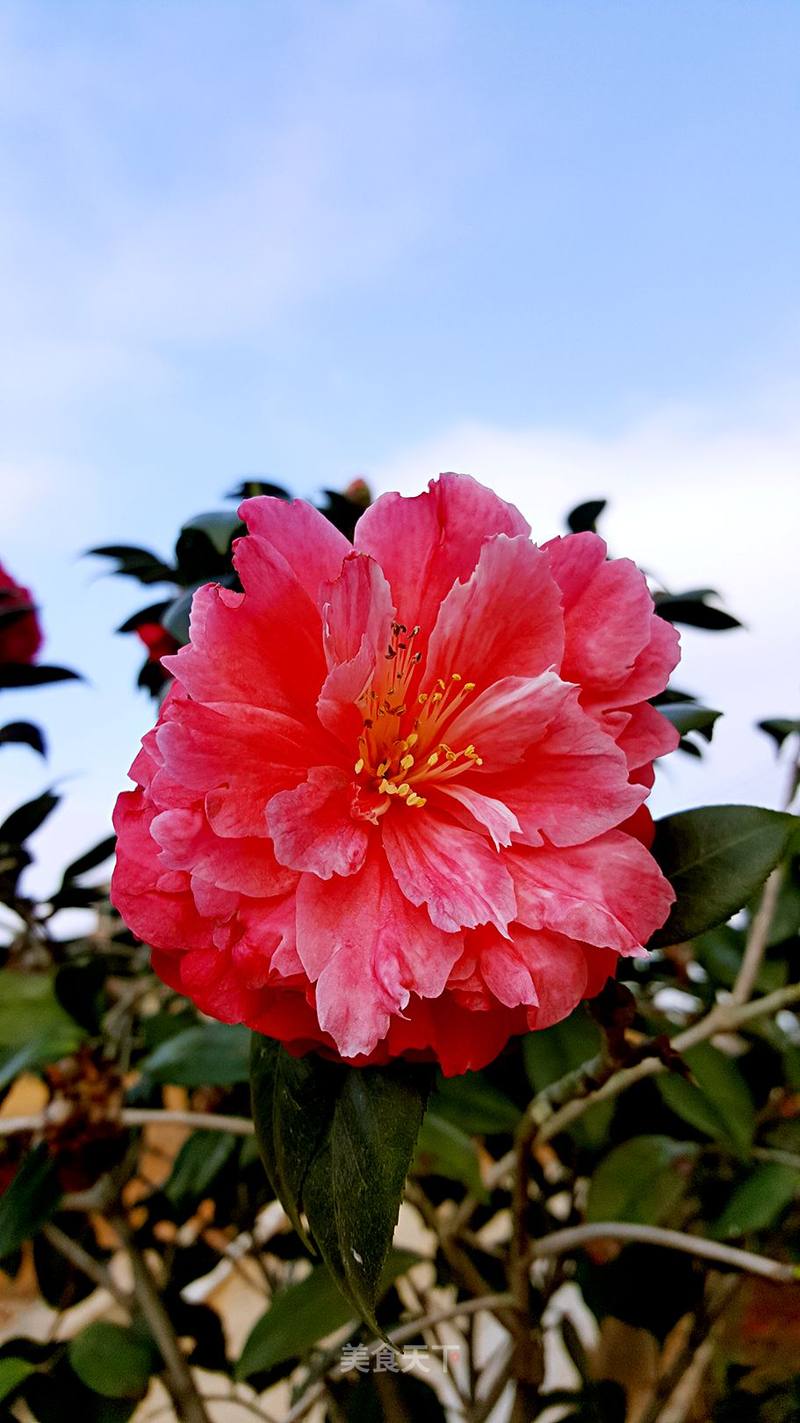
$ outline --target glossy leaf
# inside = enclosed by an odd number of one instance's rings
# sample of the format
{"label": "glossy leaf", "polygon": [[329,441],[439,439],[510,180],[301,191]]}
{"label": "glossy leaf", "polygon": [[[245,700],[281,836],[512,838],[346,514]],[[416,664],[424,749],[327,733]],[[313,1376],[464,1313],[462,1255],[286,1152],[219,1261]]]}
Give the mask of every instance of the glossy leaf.
{"label": "glossy leaf", "polygon": [[607,501],[603,499],[584,501],[570,510],[566,517],[567,526],[571,532],[596,532],[597,521],[607,506]]}
{"label": "glossy leaf", "polygon": [[0,729],[0,745],[25,745],[42,756],[46,756],[46,744],[44,736],[40,728],[33,723],[20,721],[7,724]]}
{"label": "glossy leaf", "polygon": [[586,1214],[589,1221],[628,1221],[646,1224],[657,1224],[668,1219],[688,1188],[692,1167],[700,1149],[695,1143],[677,1141],[664,1135],[643,1135],[629,1139],[611,1150],[596,1169],[591,1179]]}
{"label": "glossy leaf", "polygon": [[437,1175],[452,1181],[461,1182],[479,1200],[488,1200],[488,1194],[481,1178],[478,1151],[472,1138],[451,1122],[438,1115],[432,1106],[426,1114],[418,1137],[413,1169],[416,1175]]}
{"label": "glossy leaf", "polygon": [[709,1043],[703,1043],[682,1055],[692,1074],[693,1081],[671,1074],[660,1076],[656,1082],[666,1105],[678,1116],[701,1132],[730,1148],[735,1154],[743,1158],[748,1155],[755,1126],[755,1111],[748,1087],[736,1063]]}
{"label": "glossy leaf", "polygon": [[354,1069],[326,1062],[310,1054],[295,1060],[284,1048],[254,1035],[251,1076],[253,1114],[262,1158],[275,1191],[296,1227],[303,1234],[302,1213],[307,1218],[310,1235],[334,1278],[364,1319],[377,1331],[374,1310],[380,1276],[388,1253],[433,1074],[433,1069],[398,1061],[384,1068]]}
{"label": "glossy leaf", "polygon": [[439,1078],[428,1109],[468,1133],[485,1135],[514,1132],[521,1116],[520,1110],[510,1098],[496,1088],[480,1072],[469,1072],[453,1078]]}
{"label": "glossy leaf", "polygon": [[0,970],[0,1048],[18,1050],[38,1044],[37,1051],[48,1053],[47,1039],[60,1049],[55,1055],[62,1055],[75,1049],[85,1034],[59,1003],[55,995],[53,975],[48,973],[26,973],[12,969]]}
{"label": "glossy leaf", "polygon": [[12,1356],[8,1356],[0,1359],[0,1402],[8,1398],[34,1370],[34,1366],[26,1360]]}
{"label": "glossy leaf", "polygon": [[10,1184],[0,1197],[0,1261],[11,1255],[55,1213],[61,1193],[54,1165],[44,1143],[29,1153],[18,1169]]}
{"label": "glossy leaf", "polygon": [[720,711],[705,707],[693,702],[677,702],[658,707],[661,714],[675,726],[682,735],[694,731],[701,733],[710,742],[714,725],[722,714]]}
{"label": "glossy leaf", "polygon": [[757,1166],[733,1191],[722,1213],[713,1228],[713,1235],[722,1239],[743,1235],[772,1227],[786,1208],[800,1192],[800,1170],[778,1162],[766,1162]]}
{"label": "glossy leaf", "polygon": [[759,729],[769,735],[776,744],[778,751],[782,748],[783,744],[791,735],[800,734],[800,720],[785,718],[774,718],[761,721],[757,724]]}
{"label": "glossy leaf", "polygon": [[247,1081],[250,1032],[243,1027],[214,1022],[196,1025],[168,1038],[141,1062],[140,1069],[151,1081],[191,1087],[200,1086],[225,1086]]}
{"label": "glossy leaf", "polygon": [[71,680],[83,680],[78,673],[70,669],[59,666],[51,666],[40,664],[19,664],[7,662],[0,664],[0,689],[25,688]]}
{"label": "glossy leaf", "polygon": [[201,1130],[193,1133],[183,1144],[176,1158],[170,1175],[163,1188],[166,1196],[173,1206],[180,1207],[186,1200],[198,1201],[204,1197],[233,1154],[238,1139],[230,1133],[206,1131]]}
{"label": "glossy leaf", "polygon": [[160,1361],[153,1344],[146,1335],[132,1328],[102,1320],[90,1324],[71,1340],[68,1349],[69,1361],[75,1373],[86,1386],[100,1394],[112,1398],[142,1398],[147,1393],[152,1372],[159,1367]]}
{"label": "glossy leaf", "polygon": [[666,924],[651,938],[651,947],[689,940],[725,921],[749,900],[783,856],[800,821],[790,814],[750,806],[722,805],[681,812],[657,822],[653,854],[678,895]]}
{"label": "glossy leaf", "polygon": [[112,834],[101,841],[69,864],[63,872],[63,881],[66,882],[75,879],[106,862],[114,853],[116,845],[116,836]]}
{"label": "glossy leaf", "polygon": [[27,839],[37,831],[59,803],[60,797],[48,791],[19,807],[8,816],[0,826],[0,844],[24,845]]}
{"label": "glossy leaf", "polygon": [[[532,1090],[537,1093],[594,1058],[600,1051],[602,1040],[600,1029],[589,1015],[585,1005],[579,1005],[568,1018],[546,1029],[527,1034],[522,1041],[525,1067]],[[569,1131],[582,1146],[597,1147],[606,1140],[615,1105],[612,1099],[592,1106]]]}
{"label": "glossy leaf", "polygon": [[706,601],[709,597],[718,597],[713,589],[695,589],[679,595],[657,593],[654,598],[656,612],[668,621],[706,630],[715,631],[729,630],[743,626],[738,620],[724,610]]}
{"label": "glossy leaf", "polygon": [[[302,1357],[317,1343],[350,1323],[355,1325],[357,1314],[351,1301],[344,1296],[326,1266],[319,1265],[300,1281],[284,1288],[275,1295],[269,1309],[256,1323],[246,1340],[235,1370],[235,1378],[244,1380],[255,1374],[263,1373],[288,1360]],[[390,1253],[381,1277],[378,1294],[384,1293],[391,1283],[413,1265],[418,1257],[409,1252],[396,1250]]]}

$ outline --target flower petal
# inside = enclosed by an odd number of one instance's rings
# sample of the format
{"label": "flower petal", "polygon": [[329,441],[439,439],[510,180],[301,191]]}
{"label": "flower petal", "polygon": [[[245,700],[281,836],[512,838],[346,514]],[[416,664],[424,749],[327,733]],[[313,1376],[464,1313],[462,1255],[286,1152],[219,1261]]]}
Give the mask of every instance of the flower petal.
{"label": "flower petal", "polygon": [[456,747],[474,744],[482,759],[486,772],[503,769],[522,760],[532,743],[539,741],[570,697],[572,689],[553,671],[549,670],[536,677],[503,677],[488,687],[465,706],[446,727],[446,736],[449,744]]}
{"label": "flower petal", "polygon": [[350,542],[321,513],[305,500],[284,500],[267,496],[258,496],[245,500],[239,507],[238,514],[246,524],[251,535],[258,536],[280,553],[299,582],[316,606],[322,607],[321,584],[338,577],[344,559],[353,551]]}
{"label": "flower petal", "polygon": [[623,954],[636,954],[666,919],[675,895],[650,854],[637,839],[618,831],[610,831],[589,843],[556,850],[548,848],[515,848],[506,858],[517,890],[517,921],[533,930],[550,929],[590,944],[611,948]]}
{"label": "flower petal", "polygon": [[491,922],[504,934],[515,913],[513,882],[500,854],[491,848],[484,836],[444,821],[436,815],[402,806],[392,809],[383,819],[383,843],[388,860],[401,891],[415,905],[426,904],[432,923],[449,933]]}
{"label": "flower petal", "polygon": [[475,567],[483,543],[496,534],[529,536],[530,528],[520,513],[470,477],[447,473],[430,482],[428,491],[412,499],[393,493],[383,494],[361,517],[356,528],[355,545],[359,551],[373,555],[389,580],[398,618],[408,624],[419,623],[422,628],[420,647],[431,632],[442,600],[456,581],[467,579]]}
{"label": "flower petal", "polygon": [[353,819],[351,812],[353,781],[335,766],[312,767],[305,782],[294,789],[274,795],[267,808],[267,821],[277,860],[292,869],[309,872],[326,881],[335,875],[348,876],[354,874],[363,863],[369,837],[369,827],[365,819]]}
{"label": "flower petal", "polygon": [[456,583],[443,600],[429,644],[423,686],[441,677],[447,682],[454,672],[484,688],[508,676],[532,678],[560,663],[563,649],[563,623],[559,591],[551,575],[546,555],[528,540],[499,535],[483,545],[474,571],[465,583]]}
{"label": "flower petal", "polygon": [[[475,822],[488,831],[497,849],[510,845],[512,833],[520,834],[520,825],[515,815],[500,801],[485,795],[471,787],[457,782],[433,788],[427,797],[433,805],[437,805],[446,812],[455,813],[456,817],[473,830]],[[466,812],[466,818],[458,812]]]}
{"label": "flower petal", "polygon": [[317,1011],[321,1028],[331,1034],[344,1058],[371,1053],[388,1030],[390,1016],[406,1007],[411,991],[422,996],[439,996],[461,948],[461,936],[436,930],[424,912],[412,907],[401,895],[380,851],[373,850],[360,874],[325,886],[312,876],[302,877],[297,898],[297,950],[307,973],[316,984]]}

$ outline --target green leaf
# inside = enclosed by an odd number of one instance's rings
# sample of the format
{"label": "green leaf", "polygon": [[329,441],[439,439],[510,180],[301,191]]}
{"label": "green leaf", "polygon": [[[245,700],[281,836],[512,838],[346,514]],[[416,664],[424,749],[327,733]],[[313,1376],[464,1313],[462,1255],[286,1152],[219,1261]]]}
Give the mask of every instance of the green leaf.
{"label": "green leaf", "polygon": [[591,1179],[586,1214],[589,1221],[628,1221],[646,1224],[658,1224],[668,1218],[687,1190],[692,1167],[699,1150],[697,1144],[677,1141],[663,1135],[644,1135],[632,1138],[611,1150],[596,1169]]}
{"label": "green leaf", "polygon": [[177,1156],[171,1173],[163,1188],[165,1195],[174,1206],[178,1207],[188,1200],[199,1200],[205,1195],[232,1155],[239,1139],[229,1133],[199,1130],[195,1132],[184,1142]]}
{"label": "green leaf", "polygon": [[799,822],[796,816],[751,806],[716,806],[684,811],[657,822],[653,854],[678,896],[666,923],[650,940],[651,946],[667,945],[691,939],[728,919],[750,899],[785,853]]}
{"label": "green leaf", "polygon": [[46,754],[46,745],[44,736],[40,728],[33,723],[25,722],[16,722],[7,724],[0,729],[0,744],[13,744],[26,745],[44,757]]}
{"label": "green leaf", "polygon": [[99,1394],[112,1398],[142,1398],[148,1391],[151,1374],[160,1367],[160,1360],[150,1339],[136,1329],[101,1320],[90,1324],[70,1341],[68,1352],[71,1367],[85,1385]]}
{"label": "green leaf", "polygon": [[415,1175],[439,1175],[449,1180],[463,1183],[477,1200],[488,1201],[488,1194],[481,1178],[477,1148],[472,1138],[451,1122],[437,1115],[432,1106],[426,1114],[419,1134],[413,1168]]}
{"label": "green leaf", "polygon": [[15,845],[23,845],[30,836],[36,832],[59,803],[60,797],[50,792],[46,792],[17,808],[0,826],[0,843]]}
{"label": "green leaf", "polygon": [[212,511],[195,517],[183,523],[182,530],[200,530],[205,534],[215,550],[222,555],[227,555],[233,537],[244,530],[239,516],[226,511]]}
{"label": "green leaf", "polygon": [[[568,1018],[548,1028],[527,1034],[522,1041],[525,1067],[533,1092],[536,1094],[597,1056],[601,1049],[602,1039],[600,1029],[589,1015],[585,1005],[580,1004]],[[605,1143],[616,1103],[612,1100],[592,1106],[570,1130],[570,1134],[583,1146],[596,1148]]]}
{"label": "green leaf", "polygon": [[763,731],[775,741],[777,750],[781,749],[785,740],[793,734],[800,734],[800,720],[785,718],[775,718],[761,721],[757,724],[759,729]]}
{"label": "green leaf", "polygon": [[64,871],[62,879],[64,883],[75,879],[93,869],[98,867],[111,857],[114,853],[116,845],[116,835],[112,834],[101,841],[68,865]]}
{"label": "green leaf", "polygon": [[[344,1296],[326,1266],[318,1265],[302,1280],[288,1286],[276,1294],[269,1309],[255,1324],[246,1341],[235,1369],[235,1379],[242,1381],[255,1374],[263,1373],[288,1360],[302,1357],[317,1343],[358,1318],[351,1301]],[[398,1250],[390,1253],[380,1280],[379,1296],[385,1292],[393,1281],[408,1270],[419,1259],[413,1253]]]}
{"label": "green leaf", "polygon": [[721,1215],[713,1227],[712,1234],[721,1239],[743,1235],[771,1227],[800,1191],[800,1170],[782,1163],[767,1162],[757,1166],[733,1191]]}
{"label": "green leaf", "polygon": [[[697,960],[706,970],[713,982],[728,988],[732,987],[741,967],[744,949],[744,935],[741,930],[735,929],[729,925],[721,925],[699,936],[694,942],[694,953]],[[787,982],[788,966],[785,961],[765,959],[761,963],[756,981],[756,987],[760,992],[767,993],[783,986]]]}
{"label": "green leaf", "polygon": [[12,1049],[33,1048],[37,1043],[42,1061],[52,1060],[48,1043],[52,1041],[55,1058],[76,1050],[85,1034],[59,1003],[55,995],[53,975],[46,973],[25,973],[16,970],[6,969],[0,971],[0,1048]]}
{"label": "green leaf", "polygon": [[45,1145],[41,1143],[23,1161],[10,1184],[0,1198],[0,1261],[11,1255],[55,1213],[61,1194],[54,1164]]}
{"label": "green leaf", "polygon": [[254,1118],[262,1159],[274,1188],[297,1230],[303,1233],[301,1213],[305,1212],[311,1236],[331,1273],[363,1318],[377,1331],[374,1309],[379,1280],[390,1246],[406,1175],[410,1166],[433,1073],[430,1067],[397,1062],[385,1067],[348,1068],[310,1055],[295,1060],[283,1047],[255,1036],[253,1043],[251,1086]]}
{"label": "green leaf", "polygon": [[510,1098],[496,1088],[479,1072],[469,1072],[453,1078],[439,1078],[428,1109],[469,1134],[505,1134],[514,1132],[520,1119],[521,1111]]}
{"label": "green leaf", "polygon": [[710,740],[714,724],[722,714],[720,711],[707,708],[696,703],[680,702],[659,706],[659,710],[678,730],[683,735],[694,730],[704,734],[706,740]]}
{"label": "green leaf", "polygon": [[301,1219],[304,1186],[310,1165],[325,1139],[333,1116],[336,1090],[341,1069],[310,1054],[296,1059],[275,1041],[253,1033],[251,1054],[251,1105],[261,1158],[273,1189],[287,1212],[294,1228],[307,1247],[314,1250]]}
{"label": "green leaf", "polygon": [[567,525],[571,532],[596,532],[596,522],[608,504],[606,499],[597,499],[584,502],[570,510],[566,517]]}
{"label": "green leaf", "polygon": [[214,1022],[196,1025],[169,1038],[163,1042],[140,1063],[140,1070],[153,1082],[191,1087],[202,1086],[226,1086],[247,1081],[250,1033],[244,1027]]}
{"label": "green leaf", "polygon": [[667,1106],[678,1116],[701,1132],[728,1147],[738,1156],[746,1158],[749,1153],[755,1125],[755,1109],[746,1082],[734,1061],[709,1043],[703,1043],[683,1054],[684,1060],[690,1069],[694,1082],[671,1074],[657,1077],[657,1086]]}
{"label": "green leaf", "polygon": [[660,616],[669,621],[707,630],[716,631],[728,630],[742,626],[737,619],[723,610],[707,602],[707,598],[718,596],[714,589],[696,589],[677,595],[658,593],[654,596],[655,610]]}
{"label": "green leaf", "polygon": [[22,688],[55,683],[68,680],[82,680],[79,674],[72,670],[58,666],[49,666],[41,664],[18,664],[9,662],[0,665],[0,689]]}
{"label": "green leaf", "polygon": [[30,1374],[34,1372],[35,1366],[22,1359],[10,1356],[0,1359],[0,1401],[9,1397]]}

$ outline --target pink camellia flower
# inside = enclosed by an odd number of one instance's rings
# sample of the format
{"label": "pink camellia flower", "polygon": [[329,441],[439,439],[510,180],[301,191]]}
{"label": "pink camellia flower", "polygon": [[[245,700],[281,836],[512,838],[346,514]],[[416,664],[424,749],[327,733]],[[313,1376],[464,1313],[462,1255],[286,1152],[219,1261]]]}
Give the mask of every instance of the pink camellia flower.
{"label": "pink camellia flower", "polygon": [[131,928],[152,946],[157,973],[214,1018],[244,1023],[300,1052],[316,1048],[361,1065],[403,1055],[436,1058],[450,1075],[493,1060],[512,1034],[553,1024],[602,987],[621,955],[636,955],[666,918],[673,894],[648,851],[646,800],[654,758],[675,747],[678,734],[646,700],[662,689],[678,657],[676,632],[656,615],[642,574],[627,560],[608,561],[602,539],[582,532],[537,547],[520,512],[468,477],[446,474],[416,499],[384,494],[358,521],[354,548],[308,503],[255,497],[240,509],[250,533],[234,547],[243,593],[206,585],[193,598],[190,644],[165,661],[176,681],[130,772],[138,788],[120,795],[114,819],[120,842],[111,898]]}
{"label": "pink camellia flower", "polygon": [[18,584],[12,575],[0,563],[0,663],[31,664],[43,643],[42,632],[29,590]]}

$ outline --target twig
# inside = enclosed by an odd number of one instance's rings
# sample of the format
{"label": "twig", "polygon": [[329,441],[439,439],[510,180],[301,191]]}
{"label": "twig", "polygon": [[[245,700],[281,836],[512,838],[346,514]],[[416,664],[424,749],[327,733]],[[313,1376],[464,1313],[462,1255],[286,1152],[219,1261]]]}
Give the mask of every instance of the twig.
{"label": "twig", "polygon": [[[469,1416],[469,1423],[484,1423],[490,1416],[511,1380],[513,1367],[514,1350],[512,1346],[507,1348],[505,1356],[497,1366],[492,1380],[484,1396],[476,1399],[475,1405],[472,1412]],[[490,1370],[488,1364],[483,1376]]]}
{"label": "twig", "polygon": [[43,1226],[42,1233],[55,1250],[79,1270],[99,1288],[106,1290],[121,1307],[130,1313],[132,1302],[132,1296],[124,1291],[116,1284],[110,1272],[103,1264],[96,1260],[77,1242],[73,1240],[57,1225],[50,1223]]}
{"label": "twig", "polygon": [[[389,1331],[387,1337],[394,1347],[401,1346],[426,1330],[453,1319],[485,1311],[495,1313],[502,1309],[507,1309],[514,1301],[510,1293],[488,1295],[441,1308]],[[297,1423],[305,1417],[325,1391],[325,1382],[321,1381],[308,1391],[289,1411],[282,1423]],[[374,1356],[386,1343],[380,1339],[374,1339],[368,1346],[369,1355]],[[341,1378],[345,1371],[339,1366],[333,1372],[334,1377]]]}
{"label": "twig", "polygon": [[[252,1120],[242,1117],[188,1110],[149,1108],[124,1108],[116,1114],[109,1114],[109,1120],[119,1121],[120,1126],[134,1128],[152,1125],[179,1125],[201,1130],[219,1131],[241,1136],[252,1136],[255,1130]],[[25,1116],[0,1118],[0,1136],[8,1136],[21,1133],[37,1133],[55,1125],[62,1125],[73,1114],[73,1108],[66,1102],[56,1101],[39,1113]]]}
{"label": "twig", "polygon": [[768,943],[770,928],[778,902],[784,876],[784,867],[781,863],[774,869],[766,880],[758,908],[752,919],[746,941],[744,955],[731,994],[731,1002],[736,1005],[748,1002],[752,995]]}
{"label": "twig", "polygon": [[797,1282],[799,1266],[781,1262],[712,1240],[665,1228],[635,1223],[634,1222],[591,1222],[555,1231],[532,1244],[530,1253],[533,1259],[547,1258],[574,1251],[595,1240],[606,1239],[647,1244],[673,1249],[737,1269],[743,1272],[782,1282]]}
{"label": "twig", "polygon": [[165,1367],[165,1382],[174,1404],[177,1415],[186,1423],[211,1423],[187,1361],[182,1351],[156,1284],[145,1259],[135,1242],[124,1218],[114,1216],[111,1222],[124,1244],[132,1265],[135,1297],[163,1359]]}

